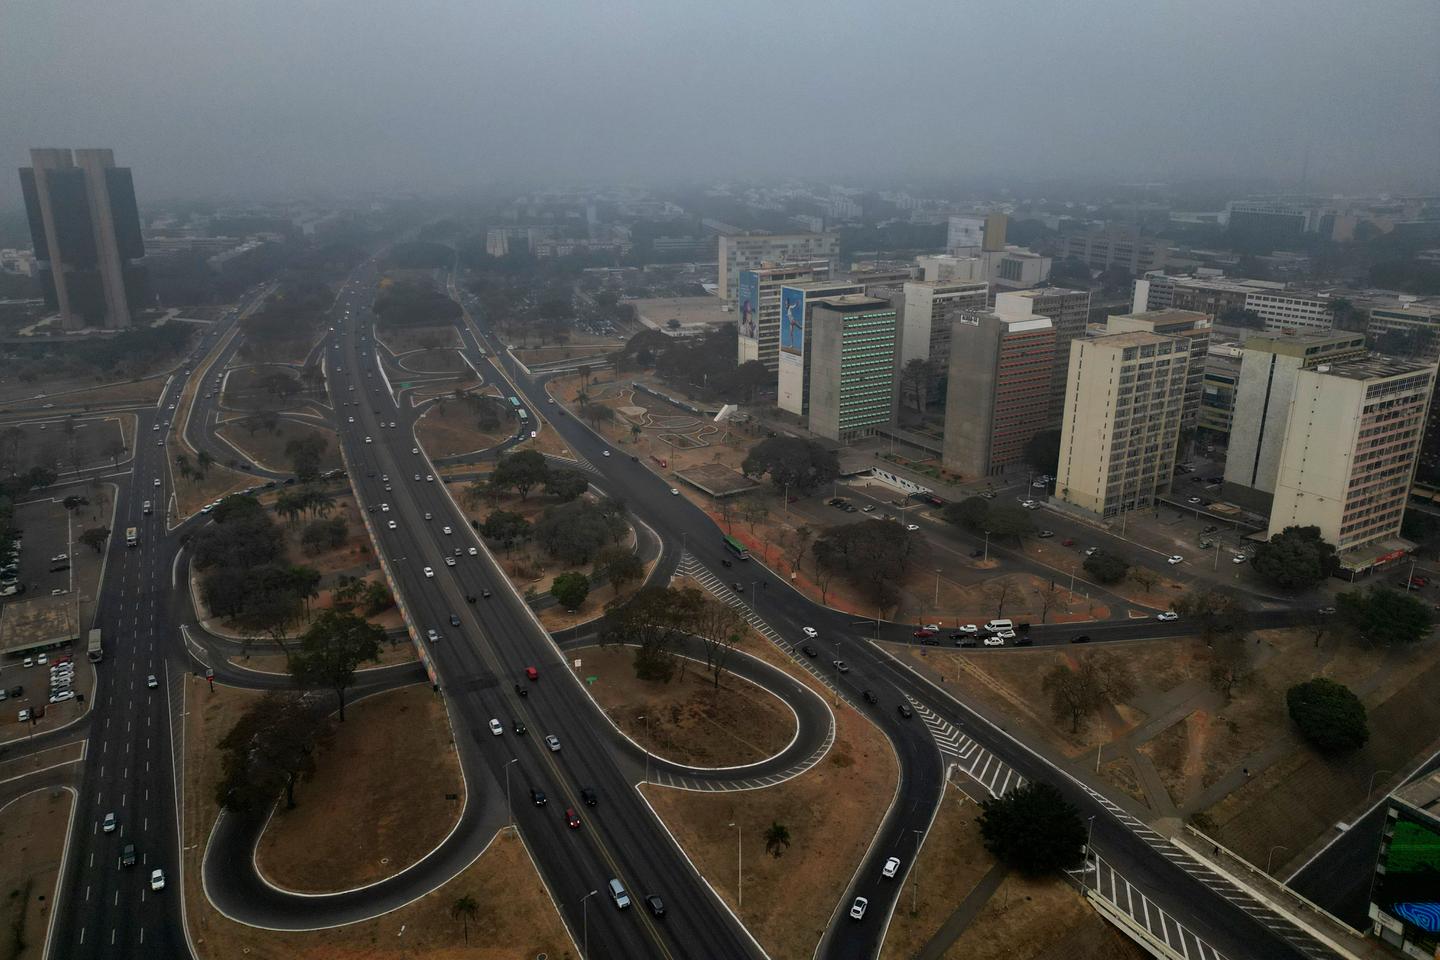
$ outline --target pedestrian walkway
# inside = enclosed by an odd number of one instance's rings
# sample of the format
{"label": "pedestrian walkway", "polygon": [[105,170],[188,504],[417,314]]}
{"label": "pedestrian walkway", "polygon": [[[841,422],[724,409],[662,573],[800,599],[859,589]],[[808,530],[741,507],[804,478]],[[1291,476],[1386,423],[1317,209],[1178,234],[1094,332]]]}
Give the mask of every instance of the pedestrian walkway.
{"label": "pedestrian walkway", "polygon": [[931,938],[916,955],[916,960],[941,960],[952,945],[964,932],[998,889],[1009,872],[1004,864],[997,862],[973,888]]}
{"label": "pedestrian walkway", "polygon": [[1024,784],[1026,780],[1012,768],[917,699],[906,695],[907,699],[928,727],[937,744],[942,755],[982,787],[993,797],[1000,797]]}

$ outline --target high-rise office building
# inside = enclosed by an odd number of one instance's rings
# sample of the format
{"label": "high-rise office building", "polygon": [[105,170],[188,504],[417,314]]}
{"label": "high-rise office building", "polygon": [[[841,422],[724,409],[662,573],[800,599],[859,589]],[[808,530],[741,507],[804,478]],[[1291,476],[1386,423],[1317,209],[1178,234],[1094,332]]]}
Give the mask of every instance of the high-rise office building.
{"label": "high-rise office building", "polygon": [[843,443],[869,435],[893,421],[896,390],[896,359],[899,335],[899,316],[896,307],[885,299],[861,295],[848,295],[816,303],[809,316],[809,326],[796,331],[789,327],[781,349],[796,349],[795,337],[813,337],[810,353],[810,377],[809,428],[814,434]]}
{"label": "high-rise office building", "polygon": [[738,327],[737,360],[741,363],[759,359],[772,373],[777,372],[781,329],[781,288],[787,284],[804,283],[827,280],[832,276],[832,265],[827,259],[768,266],[743,272],[739,280],[736,319]]}
{"label": "high-rise office building", "polygon": [[984,311],[988,304],[988,284],[984,281],[937,281],[914,280],[903,283],[902,293],[904,297],[900,363],[902,368],[914,359],[931,360],[942,373],[948,366],[951,337],[951,321],[958,311]]}
{"label": "high-rise office building", "polygon": [[132,312],[143,303],[144,270],[132,262],[145,256],[130,168],[115,167],[110,149],[31,149],[31,166],[19,170],[31,236],[47,303],[59,313],[64,329],[129,326]]}
{"label": "high-rise office building", "polygon": [[1054,352],[1055,365],[1051,380],[1051,399],[1046,421],[1048,426],[1058,426],[1064,411],[1065,395],[1065,380],[1068,370],[1070,342],[1085,334],[1089,313],[1090,293],[1086,291],[1049,287],[996,293],[993,312],[1001,315],[1018,317],[1041,316],[1049,318],[1054,328],[1055,345]]}
{"label": "high-rise office building", "polygon": [[1367,356],[1365,337],[1360,334],[1289,336],[1278,334],[1255,335],[1246,340],[1241,355],[1240,372],[1234,395],[1234,407],[1243,414],[1232,421],[1224,477],[1224,494],[1227,500],[1260,511],[1270,510],[1297,376],[1301,370]]}
{"label": "high-rise office building", "polygon": [[943,444],[944,468],[969,477],[994,476],[1023,461],[1024,448],[1034,435],[1046,427],[1051,394],[1056,334],[1051,320],[1043,316],[1004,316],[989,312],[962,311],[954,318]]}
{"label": "high-rise office building", "polygon": [[1056,490],[1060,501],[1095,515],[1107,517],[1152,505],[1158,496],[1168,492],[1172,481],[1190,360],[1190,343],[1184,339],[1139,331],[1072,340]]}
{"label": "high-rise office building", "polygon": [[[782,350],[778,352],[777,404],[781,409],[802,416],[808,414],[810,390],[809,361],[813,338],[802,336],[800,350]],[[804,283],[784,284],[781,290],[781,315],[788,325],[797,315],[804,326],[809,326],[811,312],[816,302],[826,302],[825,298],[864,293],[864,285],[858,282],[821,280]]]}
{"label": "high-rise office building", "polygon": [[1204,369],[1209,343],[1211,322],[1204,314],[1194,311],[1170,309],[1112,316],[1107,318],[1106,328],[1108,333],[1143,331],[1169,337],[1182,338],[1189,344],[1188,382],[1182,414],[1182,428],[1192,429],[1197,426],[1200,402],[1203,390]]}
{"label": "high-rise office building", "polygon": [[1400,539],[1400,528],[1413,479],[1436,374],[1436,365],[1371,356],[1298,370],[1277,475],[1268,533],[1271,537],[1290,526],[1318,526],[1323,539],[1336,546],[1343,568],[1358,572],[1402,558],[1411,545]]}
{"label": "high-rise office building", "polygon": [[828,260],[831,276],[839,270],[839,235],[835,233],[805,233],[789,235],[723,235],[719,237],[718,258],[718,286],[722,296],[732,301],[738,298],[741,273],[770,265],[780,265],[797,261]]}
{"label": "high-rise office building", "polygon": [[1004,249],[1008,223],[1006,215],[998,212],[980,215],[958,215],[949,217],[947,233],[947,252],[966,251],[996,251]]}

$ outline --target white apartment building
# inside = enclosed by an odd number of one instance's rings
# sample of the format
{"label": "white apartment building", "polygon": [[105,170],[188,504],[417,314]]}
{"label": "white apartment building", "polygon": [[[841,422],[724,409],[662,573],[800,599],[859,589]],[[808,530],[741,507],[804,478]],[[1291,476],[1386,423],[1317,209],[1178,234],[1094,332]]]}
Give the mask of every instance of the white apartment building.
{"label": "white apartment building", "polygon": [[1372,356],[1297,371],[1267,535],[1272,536],[1291,526],[1318,526],[1323,539],[1337,547],[1343,564],[1350,570],[1363,570],[1399,557],[1410,546],[1400,538],[1400,528],[1423,436],[1436,373],[1435,365]]}
{"label": "white apartment building", "polygon": [[787,235],[722,235],[719,239],[718,268],[718,286],[725,299],[733,301],[737,298],[740,273],[768,265],[775,265],[794,261],[829,260],[831,276],[839,270],[839,235],[835,233],[804,233]]}
{"label": "white apartment building", "polygon": [[1286,291],[1254,291],[1246,295],[1245,309],[1253,311],[1263,319],[1266,331],[1295,330],[1309,332],[1327,332],[1333,328],[1332,299],[1326,295]]}
{"label": "white apartment building", "polygon": [[1076,339],[1071,344],[1056,491],[1061,502],[1102,518],[1153,505],[1158,495],[1168,492],[1172,480],[1190,361],[1189,340],[1142,331]]}
{"label": "white apartment building", "polygon": [[912,280],[904,283],[902,288],[904,303],[901,336],[900,367],[916,359],[928,359],[935,363],[937,371],[948,369],[951,338],[951,319],[957,310],[985,311],[988,303],[988,284],[983,280],[958,280],[942,281]]}

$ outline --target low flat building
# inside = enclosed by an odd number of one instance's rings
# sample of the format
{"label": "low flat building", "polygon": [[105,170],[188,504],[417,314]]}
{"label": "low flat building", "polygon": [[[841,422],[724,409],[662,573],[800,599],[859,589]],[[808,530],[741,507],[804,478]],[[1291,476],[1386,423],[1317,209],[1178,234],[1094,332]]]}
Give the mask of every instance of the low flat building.
{"label": "low flat building", "polygon": [[74,643],[80,638],[78,594],[68,593],[63,595],[8,602],[0,611],[0,658],[15,659]]}

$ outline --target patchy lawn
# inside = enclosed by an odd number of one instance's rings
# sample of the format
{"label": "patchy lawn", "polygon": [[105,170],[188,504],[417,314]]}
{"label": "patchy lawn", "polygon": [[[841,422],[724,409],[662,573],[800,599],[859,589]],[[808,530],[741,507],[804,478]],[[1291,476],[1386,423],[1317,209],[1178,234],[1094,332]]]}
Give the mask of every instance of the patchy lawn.
{"label": "patchy lawn", "polygon": [[429,326],[416,326],[394,327],[383,325],[376,325],[376,339],[393,354],[400,355],[422,350],[455,349],[463,346],[458,329],[451,323]]}
{"label": "patchy lawn", "polygon": [[42,789],[21,796],[0,809],[0,846],[6,853],[0,860],[0,890],[6,893],[0,901],[0,918],[4,931],[4,956],[9,960],[40,960],[46,953],[46,935],[73,804],[71,792]]}
{"label": "patchy lawn", "polygon": [[[367,662],[357,669],[357,673],[363,676],[364,670],[375,669],[399,663],[410,662],[417,659],[413,643],[407,639],[399,642],[386,642],[382,644],[380,658],[375,662]],[[230,663],[254,671],[282,674],[288,674],[288,663],[284,654],[276,653],[265,653],[246,656],[236,654],[227,658]]]}
{"label": "patchy lawn", "polygon": [[583,662],[581,677],[599,677],[587,689],[607,713],[631,738],[658,756],[680,763],[709,767],[736,766],[761,761],[783,750],[797,730],[794,715],[784,703],[763,689],[739,677],[724,675],[717,690],[703,664],[681,660],[687,669],[667,684],[639,680],[634,675],[632,647],[587,647],[572,653]]}
{"label": "patchy lawn", "polygon": [[[894,753],[882,733],[864,717],[844,704],[834,707],[838,732],[831,750],[812,770],[776,786],[738,793],[694,793],[649,785],[643,792],[705,878],[736,911],[762,946],[773,958],[809,958],[824,931],[856,865],[863,856],[892,799],[898,774]],[[827,692],[767,642],[752,650],[828,698]],[[726,824],[738,822],[744,831],[745,899],[743,908],[736,902],[735,830]],[[765,851],[764,833],[775,821],[789,828],[791,844],[778,859]]]}
{"label": "patchy lawn", "polygon": [[319,459],[321,472],[340,468],[342,464],[334,431],[326,427],[281,418],[273,431],[264,429],[252,430],[243,420],[226,424],[218,429],[217,434],[240,450],[245,457],[266,469],[277,472],[287,472],[293,469],[291,460],[285,451],[287,444],[295,440],[319,437],[326,441],[326,446]]}
{"label": "patchy lawn", "polygon": [[[318,753],[316,775],[296,789],[296,808],[288,811],[281,803],[261,837],[255,856],[259,870],[272,882],[284,888],[314,893],[332,892],[375,882],[402,871],[428,854],[458,821],[465,792],[443,700],[422,683],[370,696],[348,707],[346,722],[336,724],[333,739]],[[364,823],[365,830],[355,831],[350,825]]]}
{"label": "patchy lawn", "polygon": [[474,453],[496,446],[512,435],[517,424],[512,418],[504,417],[495,429],[486,431],[479,428],[477,415],[466,401],[448,397],[433,402],[418,422],[417,433],[420,444],[432,459]]}
{"label": "patchy lawn", "polygon": [[943,956],[948,960],[1050,960],[1055,957],[1076,958],[1103,958],[1107,960],[1145,960],[1150,956],[1088,905],[1076,889],[1058,878],[1032,879],[1011,872],[973,921]]}

